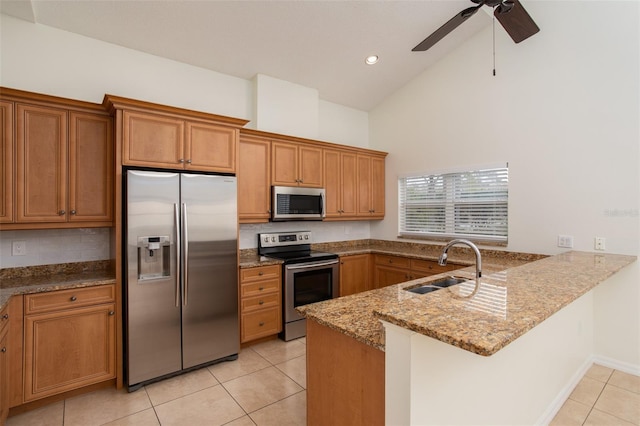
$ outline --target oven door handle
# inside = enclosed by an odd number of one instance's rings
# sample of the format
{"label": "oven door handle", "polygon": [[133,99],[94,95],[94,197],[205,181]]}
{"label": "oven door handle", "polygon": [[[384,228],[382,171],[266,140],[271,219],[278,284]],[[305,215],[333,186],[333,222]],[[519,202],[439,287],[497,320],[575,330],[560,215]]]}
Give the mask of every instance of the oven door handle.
{"label": "oven door handle", "polygon": [[307,269],[326,266],[334,265],[338,263],[338,260],[334,260],[332,261],[321,263],[308,263],[300,265],[285,265],[287,270]]}

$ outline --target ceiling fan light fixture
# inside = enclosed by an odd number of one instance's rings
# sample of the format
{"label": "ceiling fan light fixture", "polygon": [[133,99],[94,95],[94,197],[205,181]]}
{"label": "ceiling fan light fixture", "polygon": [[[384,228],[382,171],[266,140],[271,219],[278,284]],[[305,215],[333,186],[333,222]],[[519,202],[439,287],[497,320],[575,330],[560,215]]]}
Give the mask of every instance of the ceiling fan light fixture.
{"label": "ceiling fan light fixture", "polygon": [[376,64],[379,60],[379,56],[377,55],[370,55],[365,58],[365,63],[368,65],[372,65]]}

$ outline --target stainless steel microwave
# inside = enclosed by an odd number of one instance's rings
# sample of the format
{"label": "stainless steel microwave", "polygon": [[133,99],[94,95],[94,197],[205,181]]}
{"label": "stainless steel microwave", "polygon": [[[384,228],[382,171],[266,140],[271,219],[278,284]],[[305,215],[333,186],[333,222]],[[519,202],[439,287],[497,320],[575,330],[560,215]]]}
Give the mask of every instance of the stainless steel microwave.
{"label": "stainless steel microwave", "polygon": [[272,186],[272,212],[271,217],[273,221],[319,220],[323,220],[325,213],[325,189],[320,188],[287,187],[281,186]]}

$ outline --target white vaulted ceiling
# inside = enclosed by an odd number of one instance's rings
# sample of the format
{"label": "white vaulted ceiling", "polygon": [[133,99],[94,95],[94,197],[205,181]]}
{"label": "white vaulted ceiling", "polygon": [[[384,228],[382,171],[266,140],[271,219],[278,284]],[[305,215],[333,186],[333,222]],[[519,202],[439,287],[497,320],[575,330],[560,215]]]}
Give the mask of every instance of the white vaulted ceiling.
{"label": "white vaulted ceiling", "polygon": [[[30,21],[241,78],[250,79],[257,74],[263,74],[318,90],[322,99],[366,111],[370,110],[391,93],[398,89],[474,34],[492,23],[489,14],[478,13],[427,52],[411,52],[412,48],[455,14],[474,4],[467,0],[380,1],[211,1],[85,0],[79,1],[1,0],[2,13]],[[364,58],[371,54],[380,55],[380,62],[373,66],[365,65]],[[487,46],[487,55],[491,53],[491,46]]]}

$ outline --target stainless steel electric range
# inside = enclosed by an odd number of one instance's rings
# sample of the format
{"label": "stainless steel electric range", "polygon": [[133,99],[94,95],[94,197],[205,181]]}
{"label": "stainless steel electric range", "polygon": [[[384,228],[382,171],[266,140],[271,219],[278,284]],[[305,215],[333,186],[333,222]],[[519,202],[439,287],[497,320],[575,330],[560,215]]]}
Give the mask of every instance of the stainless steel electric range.
{"label": "stainless steel electric range", "polygon": [[336,254],[311,250],[311,231],[296,231],[292,232],[266,233],[258,234],[258,251],[260,255],[283,260],[283,331],[279,336],[286,341],[306,336],[306,320],[294,309],[299,306],[330,299],[339,296],[339,260]]}

